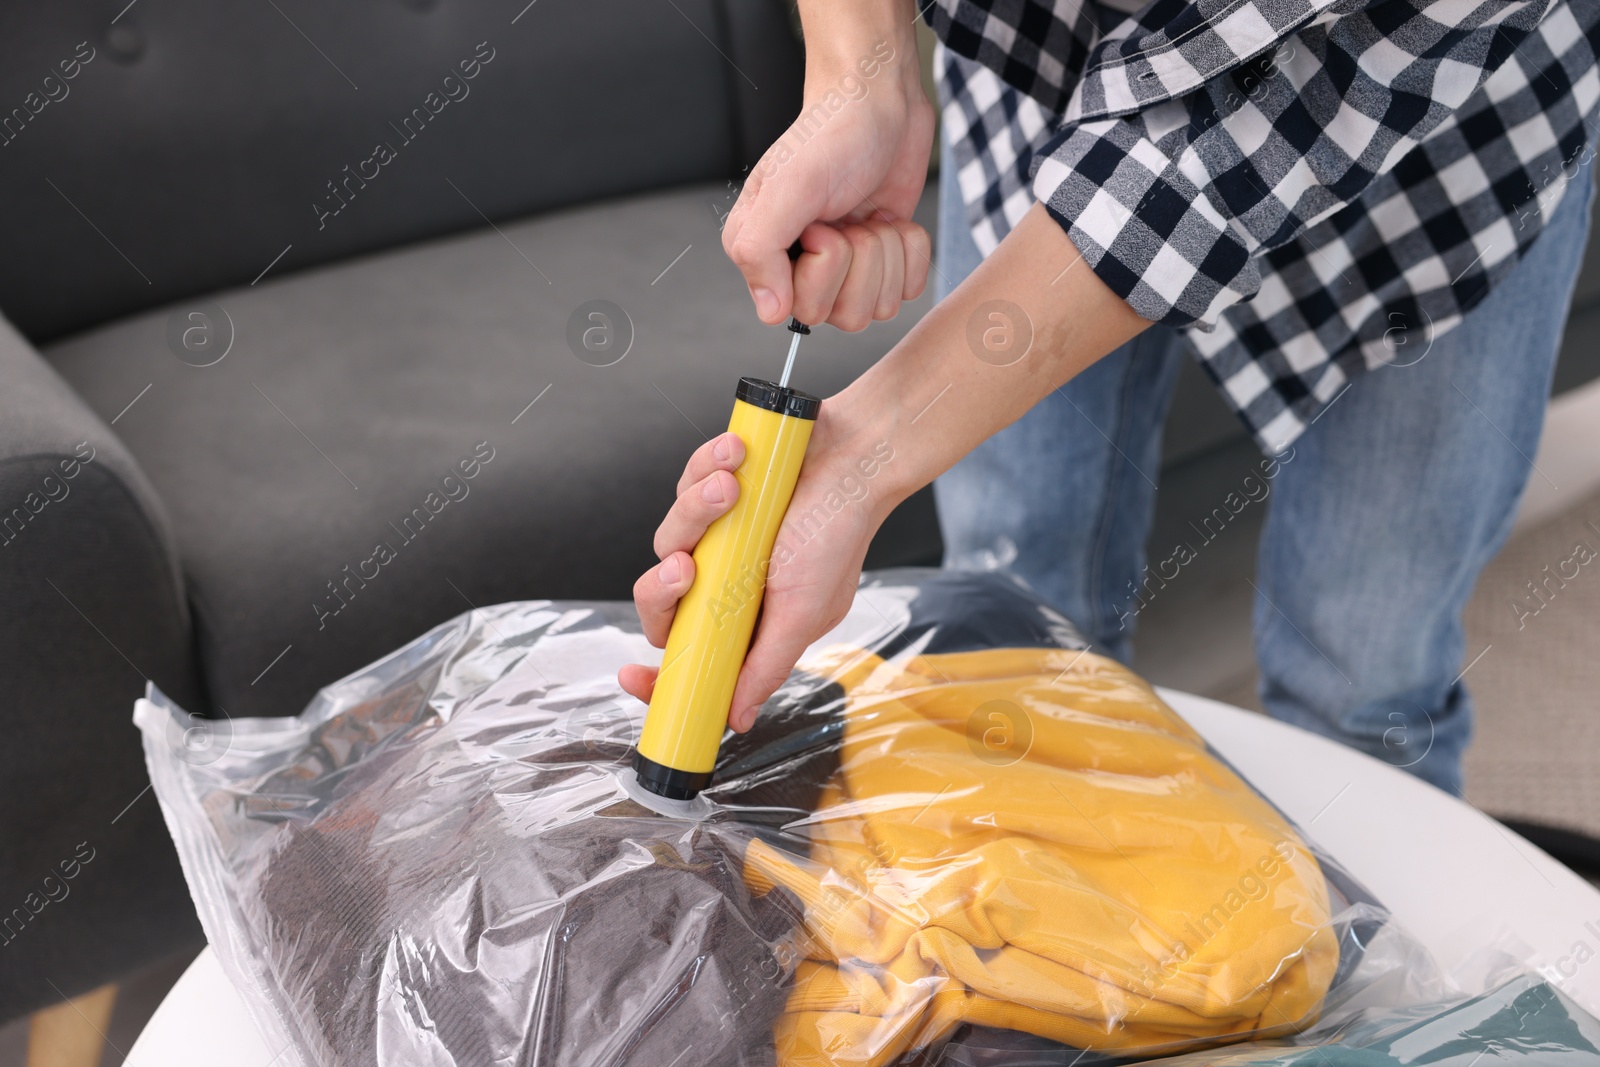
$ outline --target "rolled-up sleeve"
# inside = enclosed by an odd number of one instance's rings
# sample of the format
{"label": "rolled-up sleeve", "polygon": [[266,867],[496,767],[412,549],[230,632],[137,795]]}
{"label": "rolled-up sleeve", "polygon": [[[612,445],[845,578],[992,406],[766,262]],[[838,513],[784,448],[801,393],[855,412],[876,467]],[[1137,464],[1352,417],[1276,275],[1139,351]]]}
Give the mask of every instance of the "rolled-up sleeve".
{"label": "rolled-up sleeve", "polygon": [[[1351,203],[1453,115],[1551,11],[1550,0],[1511,2],[1465,0],[1381,0],[1372,4],[1340,3],[1312,13],[1302,25],[1262,43],[1264,21],[1240,23],[1238,13],[1250,5],[1229,5],[1234,14],[1184,30],[1183,41],[1110,39],[1098,47],[1057,131],[1033,163],[1033,193],[1065,230],[1098,276],[1147,320],[1208,330],[1227,307],[1254,296],[1262,283],[1258,259]],[[1242,25],[1249,34],[1228,39]]]}

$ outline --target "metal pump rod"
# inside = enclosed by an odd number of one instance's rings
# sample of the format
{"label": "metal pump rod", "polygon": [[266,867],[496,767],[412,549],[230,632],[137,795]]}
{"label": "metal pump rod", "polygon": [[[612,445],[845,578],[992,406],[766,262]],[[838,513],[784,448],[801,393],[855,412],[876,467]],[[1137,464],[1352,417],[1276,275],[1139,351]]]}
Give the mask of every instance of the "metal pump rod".
{"label": "metal pump rod", "polygon": [[778,384],[780,388],[787,387],[794,365],[801,338],[810,333],[810,327],[792,318],[787,328],[794,334],[787,356],[782,374]]}

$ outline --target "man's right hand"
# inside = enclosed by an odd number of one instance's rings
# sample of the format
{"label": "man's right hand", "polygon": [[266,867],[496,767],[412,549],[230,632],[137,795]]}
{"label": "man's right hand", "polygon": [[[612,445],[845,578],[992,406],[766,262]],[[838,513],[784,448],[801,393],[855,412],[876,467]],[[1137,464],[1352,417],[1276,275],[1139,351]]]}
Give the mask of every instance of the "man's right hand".
{"label": "man's right hand", "polygon": [[[923,93],[913,25],[916,13],[908,0],[811,0],[800,5],[808,46],[804,104],[800,117],[757,163],[724,225],[723,248],[745,276],[761,320],[776,325],[791,315],[808,324],[827,323],[849,332],[864,329],[872,319],[892,319],[903,300],[921,295],[931,266],[928,232],[910,220],[925,181],[934,130],[934,111]],[[798,238],[804,252],[793,264],[787,252]]]}

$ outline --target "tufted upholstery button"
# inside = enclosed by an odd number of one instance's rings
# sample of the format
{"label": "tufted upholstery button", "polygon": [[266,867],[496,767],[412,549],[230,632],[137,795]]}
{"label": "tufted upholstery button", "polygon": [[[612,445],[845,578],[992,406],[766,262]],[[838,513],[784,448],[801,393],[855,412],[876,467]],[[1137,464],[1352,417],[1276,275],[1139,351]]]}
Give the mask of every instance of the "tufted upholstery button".
{"label": "tufted upholstery button", "polygon": [[120,23],[110,27],[106,40],[106,48],[111,57],[118,62],[131,63],[141,58],[146,48],[146,37],[137,26],[130,23]]}

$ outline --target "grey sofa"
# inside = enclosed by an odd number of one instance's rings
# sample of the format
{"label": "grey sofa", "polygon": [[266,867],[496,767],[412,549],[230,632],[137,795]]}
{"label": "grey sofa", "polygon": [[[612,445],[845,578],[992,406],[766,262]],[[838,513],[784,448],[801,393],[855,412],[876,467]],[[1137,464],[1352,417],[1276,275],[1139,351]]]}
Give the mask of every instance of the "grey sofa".
{"label": "grey sofa", "polygon": [[[725,424],[738,375],[776,371],[789,335],[756,322],[740,279],[720,250],[719,225],[739,177],[798,110],[802,49],[780,0],[544,0],[230,5],[77,1],[5,9],[0,120],[0,560],[0,1020],[88,990],[201,938],[128,718],[147,678],[195,712],[215,718],[294,714],[317,689],[472,605],[535,597],[627,598],[687,453]],[[796,380],[826,396],[894,342],[921,307],[857,336],[819,330],[805,349]],[[938,535],[925,497],[893,519],[873,562],[936,562]],[[200,760],[216,740],[202,730],[172,739]],[[615,331],[569,345],[571,323]],[[612,322],[586,317],[596,299],[623,310]]]}

